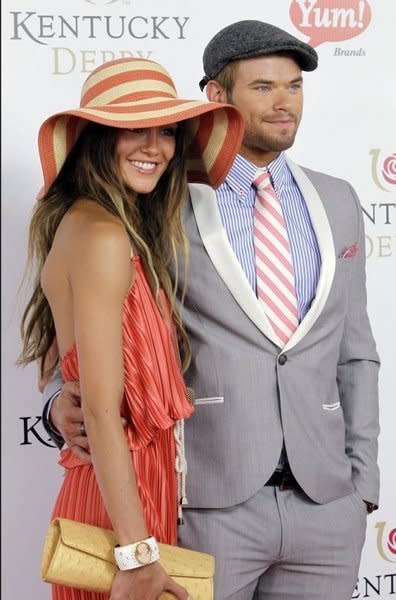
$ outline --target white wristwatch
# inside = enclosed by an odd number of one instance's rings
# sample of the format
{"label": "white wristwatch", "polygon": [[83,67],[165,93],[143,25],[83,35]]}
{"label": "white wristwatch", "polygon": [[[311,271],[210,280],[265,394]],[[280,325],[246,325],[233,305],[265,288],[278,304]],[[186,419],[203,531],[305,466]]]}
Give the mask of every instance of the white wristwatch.
{"label": "white wristwatch", "polygon": [[160,554],[158,545],[154,537],[149,537],[135,543],[122,546],[118,546],[114,548],[114,553],[116,562],[120,570],[129,570],[138,568],[152,563],[160,559]]}

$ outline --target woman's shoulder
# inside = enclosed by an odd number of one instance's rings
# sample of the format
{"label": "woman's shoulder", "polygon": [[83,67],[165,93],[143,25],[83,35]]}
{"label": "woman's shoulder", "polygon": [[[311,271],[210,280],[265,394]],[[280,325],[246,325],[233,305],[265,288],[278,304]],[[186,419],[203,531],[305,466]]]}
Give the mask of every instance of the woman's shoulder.
{"label": "woman's shoulder", "polygon": [[76,227],[80,226],[87,227],[97,227],[101,225],[111,231],[113,226],[114,231],[125,229],[120,218],[112,214],[100,204],[94,200],[84,198],[80,198],[75,201],[65,215],[63,222],[70,227]]}
{"label": "woman's shoulder", "polygon": [[84,269],[89,263],[100,262],[104,266],[108,264],[118,265],[121,269],[130,268],[131,244],[125,227],[121,220],[110,213],[96,202],[86,199],[78,199],[65,215],[58,229],[56,239],[57,246],[68,263],[75,269],[80,265]]}
{"label": "woman's shoulder", "polygon": [[121,249],[126,248],[130,249],[130,241],[124,225],[118,216],[113,215],[98,203],[92,200],[81,198],[76,201],[66,214],[61,223],[59,229],[59,234],[67,239],[68,243],[72,242],[79,247],[89,245],[93,245],[99,248],[108,244],[115,245]]}

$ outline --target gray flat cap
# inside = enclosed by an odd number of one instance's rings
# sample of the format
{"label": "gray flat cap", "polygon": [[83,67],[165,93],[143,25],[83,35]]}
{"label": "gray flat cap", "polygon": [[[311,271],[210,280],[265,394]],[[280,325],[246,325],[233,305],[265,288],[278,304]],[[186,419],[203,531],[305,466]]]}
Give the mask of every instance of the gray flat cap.
{"label": "gray flat cap", "polygon": [[316,69],[318,62],[318,56],[314,48],[285,31],[273,25],[257,20],[245,20],[228,25],[217,33],[206,46],[203,56],[203,64],[205,75],[199,84],[202,91],[209,79],[214,79],[219,72],[231,61],[259,56],[286,52],[292,54],[302,70],[309,71]]}

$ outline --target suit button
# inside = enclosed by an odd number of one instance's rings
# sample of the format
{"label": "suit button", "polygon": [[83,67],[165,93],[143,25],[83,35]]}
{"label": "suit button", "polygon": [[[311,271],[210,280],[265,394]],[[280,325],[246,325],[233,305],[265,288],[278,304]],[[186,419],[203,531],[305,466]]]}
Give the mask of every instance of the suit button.
{"label": "suit button", "polygon": [[281,365],[284,365],[287,361],[287,356],[285,354],[281,354],[278,359],[278,363]]}

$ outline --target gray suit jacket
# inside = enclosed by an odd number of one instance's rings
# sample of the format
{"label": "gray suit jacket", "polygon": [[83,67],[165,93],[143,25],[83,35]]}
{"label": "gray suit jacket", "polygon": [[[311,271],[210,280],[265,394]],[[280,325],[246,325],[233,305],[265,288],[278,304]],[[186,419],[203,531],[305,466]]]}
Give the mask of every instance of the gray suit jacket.
{"label": "gray suit jacket", "polygon": [[[300,167],[287,160],[307,204],[321,253],[322,265],[316,295],[309,311],[288,343],[282,351],[229,243],[220,216],[214,191],[207,186],[196,184],[190,185],[191,201],[187,209],[185,225],[191,243],[188,276],[187,294],[182,314],[191,341],[193,358],[186,376],[187,382],[195,391],[195,413],[185,424],[186,455],[188,464],[187,493],[190,507],[201,508],[227,507],[242,502],[254,494],[268,479],[276,467],[284,439],[291,468],[300,485],[313,501],[324,503],[348,494],[355,488],[364,500],[378,503],[379,474],[377,464],[377,439],[379,431],[377,382],[379,363],[366,309],[365,260],[365,243],[361,208],[355,192],[347,182]],[[355,244],[359,245],[356,255],[340,258],[344,251]]]}

